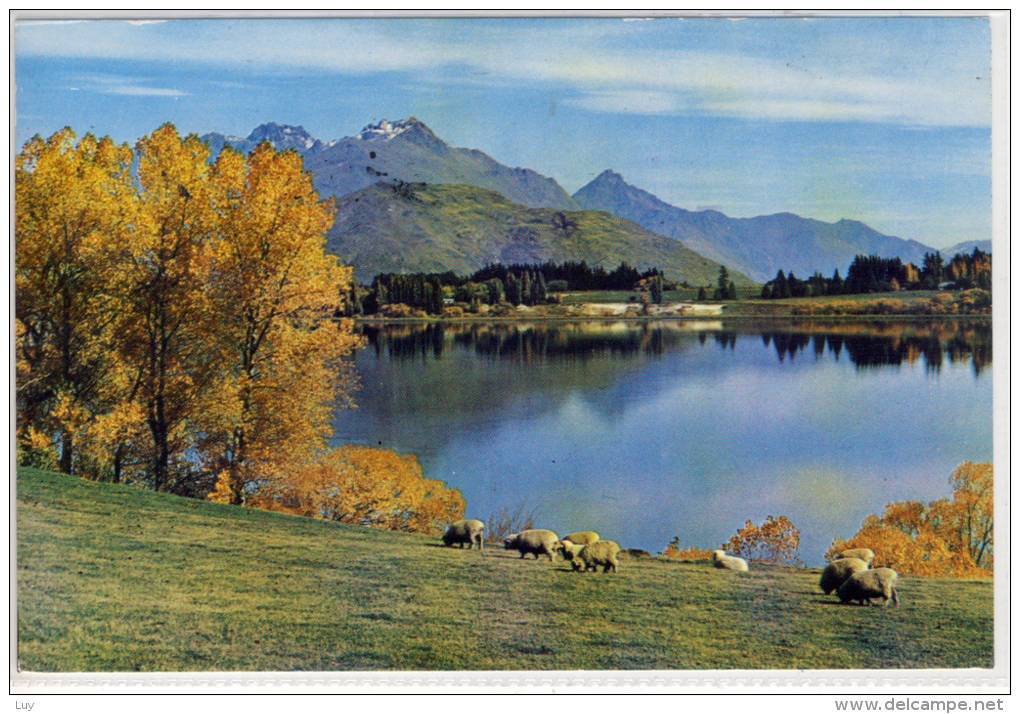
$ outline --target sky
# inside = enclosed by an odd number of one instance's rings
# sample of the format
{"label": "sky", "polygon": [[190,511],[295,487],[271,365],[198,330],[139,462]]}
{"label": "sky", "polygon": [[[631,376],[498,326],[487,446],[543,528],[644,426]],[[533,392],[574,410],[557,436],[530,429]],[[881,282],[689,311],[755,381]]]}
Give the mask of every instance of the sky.
{"label": "sky", "polygon": [[877,18],[358,19],[19,21],[15,27],[15,133],[18,146],[35,134],[47,135],[64,126],[132,142],[169,120],[183,132],[247,135],[260,122],[301,125],[323,141],[353,135],[370,122],[416,116],[451,145],[481,149],[504,164],[531,168],[554,178],[571,193],[608,167],[668,202],[690,209],[712,208],[741,217],[788,211],[823,220],[858,219],[883,232],[938,247],[991,237],[991,104],[989,24],[984,18]]}

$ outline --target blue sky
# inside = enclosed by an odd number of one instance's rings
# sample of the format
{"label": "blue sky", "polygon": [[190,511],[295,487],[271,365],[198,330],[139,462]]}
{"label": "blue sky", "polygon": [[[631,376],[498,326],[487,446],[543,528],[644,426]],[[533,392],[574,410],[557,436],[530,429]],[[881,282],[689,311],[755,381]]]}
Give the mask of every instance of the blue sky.
{"label": "blue sky", "polygon": [[451,144],[481,149],[505,164],[529,167],[555,178],[571,193],[607,167],[671,203],[693,209],[711,206],[736,217],[790,211],[825,220],[857,218],[882,231],[941,247],[960,241],[990,238],[990,38],[984,18],[891,18],[729,19],[191,20],[160,22],[19,22],[15,28],[16,138],[19,145],[35,133],[47,134],[65,125],[131,142],[168,119],[185,131],[245,134],[265,120],[301,125],[323,140],[353,135],[371,121],[417,116]]}

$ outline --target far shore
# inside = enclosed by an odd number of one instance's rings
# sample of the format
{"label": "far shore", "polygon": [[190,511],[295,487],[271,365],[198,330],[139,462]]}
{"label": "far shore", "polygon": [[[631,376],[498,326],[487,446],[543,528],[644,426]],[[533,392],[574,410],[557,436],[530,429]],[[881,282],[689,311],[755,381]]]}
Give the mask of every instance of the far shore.
{"label": "far shore", "polygon": [[993,316],[984,314],[928,315],[905,314],[863,315],[810,315],[776,314],[753,315],[743,314],[724,314],[715,317],[707,316],[594,316],[576,315],[572,316],[556,315],[484,316],[473,315],[465,316],[385,317],[379,315],[359,316],[352,318],[359,324],[428,324],[439,323],[460,324],[483,323],[575,322],[585,321],[596,322],[613,322],[624,321],[637,323],[648,322],[680,322],[701,323],[770,321],[815,321],[819,320],[852,322],[873,321],[901,321],[918,322],[948,320],[977,320],[991,322]]}
{"label": "far shore", "polygon": [[661,304],[642,305],[637,302],[619,302],[620,293],[572,293],[564,295],[560,303],[536,306],[501,307],[476,313],[457,308],[448,310],[442,315],[427,315],[423,313],[399,316],[379,314],[357,316],[355,321],[367,323],[449,323],[567,321],[605,320],[642,322],[657,321],[689,321],[693,322],[729,320],[834,320],[849,321],[898,320],[921,321],[954,319],[991,320],[990,313],[940,311],[944,301],[956,300],[960,294],[947,291],[904,292],[774,300],[744,299],[729,301],[668,301]]}

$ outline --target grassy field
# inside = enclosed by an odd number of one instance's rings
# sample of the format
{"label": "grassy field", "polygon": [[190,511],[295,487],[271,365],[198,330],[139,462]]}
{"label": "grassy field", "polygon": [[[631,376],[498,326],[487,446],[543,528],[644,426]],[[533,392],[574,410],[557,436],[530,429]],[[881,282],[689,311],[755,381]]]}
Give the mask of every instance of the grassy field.
{"label": "grassy field", "polygon": [[817,590],[818,571],[757,568],[745,575],[656,559],[623,561],[618,575],[570,573],[565,562],[522,561],[505,551],[478,552],[443,548],[432,538],[366,529],[218,505],[27,469],[18,471],[18,627],[20,667],[30,671],[537,669],[991,667],[993,646],[992,589],[988,582],[903,579],[900,608],[842,606]]}

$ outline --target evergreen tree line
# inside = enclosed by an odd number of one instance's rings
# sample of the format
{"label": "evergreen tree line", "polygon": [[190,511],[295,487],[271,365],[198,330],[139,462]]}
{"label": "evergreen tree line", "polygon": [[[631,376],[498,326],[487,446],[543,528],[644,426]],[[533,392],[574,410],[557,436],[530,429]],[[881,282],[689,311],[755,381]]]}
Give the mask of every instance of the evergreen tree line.
{"label": "evergreen tree line", "polygon": [[498,278],[504,281],[509,274],[520,274],[529,271],[536,274],[540,274],[547,283],[556,282],[555,288],[563,290],[581,291],[596,290],[632,290],[641,280],[663,275],[658,268],[641,271],[623,261],[610,272],[600,265],[590,266],[584,261],[566,261],[562,263],[548,261],[541,264],[490,264],[477,271],[467,279],[471,282],[483,282],[492,278]]}
{"label": "evergreen tree line", "polygon": [[362,302],[362,311],[367,314],[374,314],[385,304],[404,304],[434,314],[442,313],[444,295],[442,275],[421,273],[409,274],[397,274],[389,273],[377,275],[373,280],[370,290]]}
{"label": "evergreen tree line", "polygon": [[907,290],[932,290],[947,282],[952,283],[953,289],[991,288],[991,255],[976,248],[969,254],[957,254],[947,265],[939,252],[925,254],[920,268],[912,263],[904,263],[900,258],[884,258],[873,255],[857,255],[851,264],[844,280],[837,269],[829,279],[816,272],[809,278],[803,280],[796,277],[792,271],[786,275],[781,269],[774,278],[762,287],[761,297],[766,299],[871,293]]}
{"label": "evergreen tree line", "polygon": [[440,273],[379,274],[374,277],[368,290],[360,292],[352,285],[347,292],[344,312],[349,315],[378,313],[384,305],[401,304],[433,314],[441,314],[445,297],[460,303],[496,305],[504,302],[514,305],[536,305],[548,302],[550,293],[571,290],[631,290],[638,286],[648,287],[653,303],[662,303],[663,291],[674,286],[665,282],[660,269],[654,268],[642,272],[624,262],[610,272],[600,266],[589,266],[585,261],[557,263],[549,261],[541,264],[489,264],[467,277],[459,276],[451,271]]}

